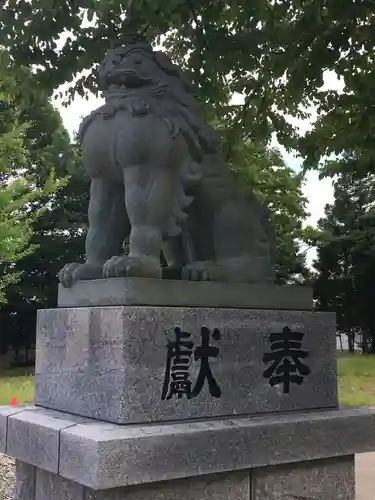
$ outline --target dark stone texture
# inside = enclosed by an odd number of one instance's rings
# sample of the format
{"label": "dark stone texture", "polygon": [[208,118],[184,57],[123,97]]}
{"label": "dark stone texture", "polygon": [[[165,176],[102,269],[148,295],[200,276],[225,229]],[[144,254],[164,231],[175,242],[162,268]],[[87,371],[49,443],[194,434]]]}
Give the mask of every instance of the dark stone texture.
{"label": "dark stone texture", "polygon": [[36,468],[28,463],[23,462],[19,460],[16,460],[16,478],[12,500],[40,500],[36,497],[35,492]]}
{"label": "dark stone texture", "polygon": [[241,471],[239,472],[216,474],[171,481],[133,487],[119,488],[103,491],[87,490],[85,500],[143,500],[147,498],[149,500],[250,500],[250,484],[249,471]]}
{"label": "dark stone texture", "polygon": [[267,467],[252,470],[252,493],[251,500],[355,500],[355,483],[354,456],[345,456],[343,457],[312,461],[275,467]]}
{"label": "dark stone texture", "polygon": [[13,406],[0,406],[0,453],[6,453],[7,430],[8,418],[11,415],[18,413],[21,410],[17,407]]}
{"label": "dark stone texture", "polygon": [[66,415],[62,413],[39,408],[34,410],[33,409],[21,411],[8,417],[7,446],[7,454],[21,461],[41,468],[47,471],[57,473],[59,460],[59,435],[61,430],[71,426],[76,423],[87,422],[88,419],[83,418],[72,415]]}
{"label": "dark stone texture", "polygon": [[35,489],[36,493],[35,500],[86,500],[87,496],[84,496],[84,486],[69,480],[67,480],[56,474],[51,473],[37,468]]}

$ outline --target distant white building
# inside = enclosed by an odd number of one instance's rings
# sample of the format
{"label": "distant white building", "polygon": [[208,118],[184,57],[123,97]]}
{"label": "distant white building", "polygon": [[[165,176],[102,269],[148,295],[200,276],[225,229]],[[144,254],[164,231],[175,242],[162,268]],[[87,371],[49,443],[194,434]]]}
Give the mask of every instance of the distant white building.
{"label": "distant white building", "polygon": [[[349,351],[349,344],[347,335],[343,334],[341,336],[337,336],[336,339],[336,344],[337,350],[342,351],[344,352]],[[362,338],[360,334],[356,335],[356,336],[354,348],[356,352],[361,352],[362,350],[361,346],[362,340]]]}

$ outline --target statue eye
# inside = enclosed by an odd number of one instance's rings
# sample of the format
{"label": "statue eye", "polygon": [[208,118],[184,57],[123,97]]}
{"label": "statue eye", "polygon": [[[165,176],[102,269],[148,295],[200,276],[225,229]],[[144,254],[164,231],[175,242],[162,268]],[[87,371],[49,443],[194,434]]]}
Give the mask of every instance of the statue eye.
{"label": "statue eye", "polygon": [[134,60],[135,64],[140,65],[142,63],[142,59],[141,58],[137,58]]}

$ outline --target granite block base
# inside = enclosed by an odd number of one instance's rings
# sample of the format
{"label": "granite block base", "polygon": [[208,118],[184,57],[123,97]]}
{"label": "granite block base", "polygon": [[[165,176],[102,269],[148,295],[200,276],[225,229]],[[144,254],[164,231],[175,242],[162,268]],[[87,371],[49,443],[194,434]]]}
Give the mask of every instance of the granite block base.
{"label": "granite block base", "polygon": [[[202,490],[206,476],[230,477],[243,492],[244,470],[252,477],[251,488],[254,500],[285,500],[281,493],[288,489],[288,499],[310,498],[314,500],[350,500],[352,464],[347,457],[375,450],[375,410],[364,408],[352,408],[300,413],[288,413],[277,415],[192,422],[121,426],[87,420],[80,422],[66,414],[36,408],[26,410],[7,416],[7,454],[18,460],[19,473],[17,482],[18,500],[35,500],[26,495],[35,488],[36,500],[54,499],[54,491],[65,491],[64,495],[56,498],[73,499],[83,491],[119,491],[119,497],[107,497],[122,500],[121,491],[132,492],[131,487],[147,486],[154,489],[154,483],[177,485],[177,480],[189,479]],[[330,475],[336,478],[330,489],[323,485]],[[30,438],[34,433],[39,437],[22,447],[25,437]],[[92,498],[108,498],[91,492]],[[305,494],[303,488],[310,488],[311,496]],[[345,490],[340,489],[345,481],[347,485]],[[0,408],[0,413],[6,413],[7,409]]]}
{"label": "granite block base", "polygon": [[16,460],[16,478],[13,496],[14,496],[14,500],[35,500],[36,496],[35,492],[36,478],[36,467],[27,463],[23,462],[19,460]]}
{"label": "granite block base", "polygon": [[162,307],[117,306],[43,310],[38,313],[36,364],[36,405],[113,423],[126,424],[259,414],[296,410],[331,408],[337,407],[335,314],[298,311]]}
{"label": "granite block base", "polygon": [[14,500],[142,500],[146,499],[151,500],[250,500],[250,471],[234,472],[169,481],[152,484],[97,491],[82,486],[72,481],[64,479],[57,475],[37,469],[36,474],[35,489],[30,489],[30,497],[18,498]]}
{"label": "granite block base", "polygon": [[146,498],[150,500],[313,500],[355,500],[354,456],[346,456],[337,458],[317,460],[278,467],[269,466],[262,468],[220,473],[125,487],[97,491],[38,468],[17,461],[17,486],[15,491],[14,500],[142,500]]}
{"label": "granite block base", "polygon": [[344,457],[320,460],[276,467],[267,467],[253,470],[251,476],[252,491],[250,500],[355,500],[355,479],[354,456],[346,456]]}

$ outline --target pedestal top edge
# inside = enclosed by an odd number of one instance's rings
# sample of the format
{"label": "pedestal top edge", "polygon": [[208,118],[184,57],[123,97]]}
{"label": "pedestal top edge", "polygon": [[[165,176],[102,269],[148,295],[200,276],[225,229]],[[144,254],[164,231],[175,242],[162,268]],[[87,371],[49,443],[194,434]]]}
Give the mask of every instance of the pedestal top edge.
{"label": "pedestal top edge", "polygon": [[172,307],[187,307],[249,309],[297,310],[311,311],[313,303],[313,292],[311,287],[298,285],[284,285],[247,283],[195,282],[173,280],[160,280],[144,278],[114,278],[80,282],[68,289],[59,284],[58,295],[58,308],[114,306],[149,306]]}
{"label": "pedestal top edge", "polygon": [[[154,436],[170,435],[174,436],[201,433],[221,432],[225,429],[266,428],[270,429],[289,424],[297,425],[306,421],[306,423],[347,421],[354,418],[358,422],[362,419],[370,418],[375,426],[375,408],[366,406],[351,407],[347,406],[340,406],[333,408],[278,412],[270,414],[249,414],[215,417],[194,418],[174,421],[158,421],[123,424],[118,424],[80,416],[63,411],[54,410],[38,405],[21,405],[15,408],[6,404],[5,406],[0,406],[0,416],[21,421],[28,425],[34,425],[37,420],[40,427],[47,428],[51,426],[50,422],[57,421],[63,422],[62,428],[70,434],[79,436],[84,439],[89,438],[98,443]],[[375,437],[372,444],[375,450]]]}

